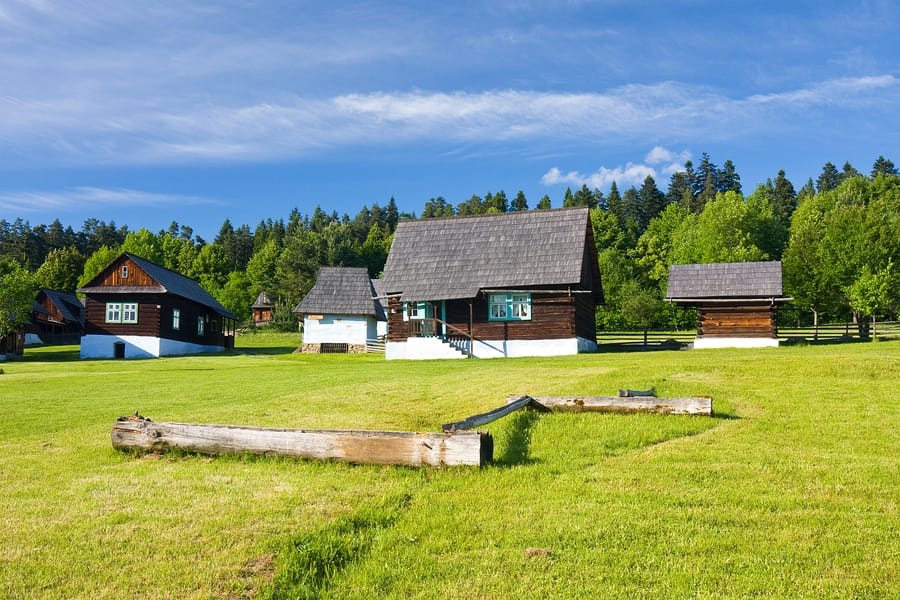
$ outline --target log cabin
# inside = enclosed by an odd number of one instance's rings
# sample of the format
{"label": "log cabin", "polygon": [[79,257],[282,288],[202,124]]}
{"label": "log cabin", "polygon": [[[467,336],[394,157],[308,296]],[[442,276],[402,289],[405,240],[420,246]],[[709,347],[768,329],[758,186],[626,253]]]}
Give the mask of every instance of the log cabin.
{"label": "log cabin", "polygon": [[378,323],[386,320],[384,310],[376,295],[374,287],[366,268],[344,267],[321,267],[314,286],[294,310],[303,323],[303,337],[301,351],[307,353],[367,353],[368,342],[376,340],[378,333]]}
{"label": "log cabin", "polygon": [[778,306],[792,299],[783,297],[782,280],[782,266],[779,261],[766,262],[725,263],[674,265],[670,267],[666,299],[682,306],[696,307],[698,315],[697,335],[693,344],[694,348],[744,347],[779,346],[776,320]]}
{"label": "log cabin", "polygon": [[595,307],[603,298],[596,248],[587,207],[541,211],[513,212],[491,215],[400,221],[396,230],[381,281],[387,305],[388,330],[385,351],[387,359],[474,358],[563,355],[596,350]]}
{"label": "log cabin", "polygon": [[259,327],[263,327],[270,324],[273,318],[274,304],[271,300],[266,292],[262,291],[257,297],[255,301],[251,306],[251,320],[254,326]]}
{"label": "log cabin", "polygon": [[29,333],[36,335],[42,344],[78,344],[83,333],[84,315],[84,306],[75,294],[46,288],[41,288],[35,298],[31,324]]}
{"label": "log cabin", "polygon": [[222,351],[234,347],[235,317],[194,280],[130,253],[123,253],[77,292],[85,294],[85,328],[81,343],[81,358],[140,358]]}

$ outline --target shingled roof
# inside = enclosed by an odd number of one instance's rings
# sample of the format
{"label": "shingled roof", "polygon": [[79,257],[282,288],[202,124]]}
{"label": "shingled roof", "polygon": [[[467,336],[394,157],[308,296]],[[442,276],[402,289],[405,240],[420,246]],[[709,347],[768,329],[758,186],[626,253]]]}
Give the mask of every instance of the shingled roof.
{"label": "shingled roof", "polygon": [[[81,323],[83,319],[83,315],[84,309],[83,305],[76,295],[72,293],[46,288],[39,289],[56,307],[59,310],[64,322]],[[36,305],[35,310],[44,313],[48,313],[42,306]]]}
{"label": "shingled roof", "polygon": [[344,267],[321,267],[314,286],[294,310],[295,313],[306,314],[332,314],[373,316],[378,320],[387,320],[380,302],[375,300],[375,291],[366,268]]}
{"label": "shingled roof", "polygon": [[212,309],[220,315],[230,319],[237,320],[236,316],[223,306],[194,280],[185,276],[130,253],[124,253],[110,264],[115,264],[123,257],[128,257],[151,278],[159,285],[155,286],[91,286],[95,281],[102,277],[102,273],[89,282],[87,286],[76,290],[80,293],[121,293],[125,294],[146,293],[163,293],[172,294],[195,302]]}
{"label": "shingled roof", "polygon": [[780,261],[767,262],[722,263],[674,265],[670,267],[666,298],[675,302],[710,299],[782,299],[782,266]]}
{"label": "shingled roof", "polygon": [[[398,224],[382,277],[384,290],[387,295],[400,294],[402,300],[440,300],[474,298],[483,289],[543,286],[580,286],[585,272],[595,281],[585,282],[598,295],[602,295],[587,207],[544,211],[522,211],[472,217],[459,217],[402,221]],[[585,265],[586,257],[592,257],[594,265]]]}

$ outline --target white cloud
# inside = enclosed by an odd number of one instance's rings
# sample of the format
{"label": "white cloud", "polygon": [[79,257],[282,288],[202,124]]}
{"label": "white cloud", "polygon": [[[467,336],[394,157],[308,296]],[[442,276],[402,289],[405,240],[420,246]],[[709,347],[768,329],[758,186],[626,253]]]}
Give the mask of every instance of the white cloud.
{"label": "white cloud", "polygon": [[37,191],[21,192],[5,192],[0,195],[0,209],[7,210],[16,213],[36,213],[51,210],[62,212],[77,206],[79,210],[85,209],[109,207],[126,207],[216,204],[214,200],[195,196],[160,194],[124,188],[102,188],[85,186],[72,188],[66,190],[42,192]]}
{"label": "white cloud", "polygon": [[542,176],[541,181],[545,186],[564,184],[571,186],[580,187],[585,184],[590,188],[605,190],[614,182],[620,187],[640,186],[648,175],[653,177],[659,187],[663,187],[666,181],[660,181],[675,172],[683,169],[684,162],[690,159],[691,153],[685,149],[679,152],[673,152],[662,146],[656,146],[646,155],[643,163],[635,163],[629,162],[622,166],[611,167],[601,166],[596,172],[589,174],[583,174],[577,171],[571,171],[564,173],[557,167],[553,167]]}
{"label": "white cloud", "polygon": [[[298,157],[351,146],[379,147],[416,142],[447,146],[460,143],[493,146],[512,145],[532,153],[545,144],[587,143],[609,139],[638,143],[650,138],[699,140],[771,130],[786,112],[809,103],[827,103],[837,107],[878,100],[884,107],[900,105],[900,98],[887,92],[900,89],[896,77],[884,76],[826,82],[804,89],[734,100],[705,90],[669,82],[652,85],[631,85],[596,93],[564,93],[509,90],[478,92],[383,92],[347,94],[321,99],[293,96],[252,103],[230,105],[174,96],[152,99],[116,96],[97,98],[90,92],[38,99],[8,95],[0,99],[0,136],[32,161],[48,159],[80,163],[178,163],[195,160],[265,160]],[[624,180],[648,173],[649,164],[657,174],[668,174],[681,167],[691,154],[656,146],[646,156],[643,163],[599,171],[589,176],[592,181]]]}

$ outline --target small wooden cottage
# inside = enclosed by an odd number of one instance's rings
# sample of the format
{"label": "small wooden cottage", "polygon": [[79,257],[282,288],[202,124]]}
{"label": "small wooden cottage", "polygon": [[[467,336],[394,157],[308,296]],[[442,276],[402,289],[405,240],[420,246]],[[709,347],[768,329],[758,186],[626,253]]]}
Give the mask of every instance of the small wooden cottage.
{"label": "small wooden cottage", "polygon": [[51,344],[78,344],[83,333],[84,315],[84,306],[75,294],[46,288],[42,288],[38,292],[34,302],[32,318],[31,333],[36,335],[42,343]]}
{"label": "small wooden cottage", "polygon": [[85,294],[85,331],[81,341],[81,358],[132,358],[220,351],[233,348],[236,318],[194,280],[129,253],[123,253],[78,292]]}
{"label": "small wooden cottage", "polygon": [[561,355],[596,350],[595,306],[603,299],[596,249],[587,207],[478,216],[403,221],[398,224],[381,281],[388,307],[388,330],[385,356],[389,359],[537,356]]}
{"label": "small wooden cottage", "polygon": [[22,326],[6,335],[0,337],[0,361],[6,360],[7,356],[14,357],[21,357],[24,353],[26,334],[26,328]]}
{"label": "small wooden cottage", "polygon": [[294,311],[303,321],[303,337],[301,351],[309,353],[366,353],[367,342],[374,341],[378,336],[377,323],[386,319],[381,303],[376,298],[374,287],[365,268],[335,267],[321,267],[316,282],[305,298],[298,304]]}
{"label": "small wooden cottage", "polygon": [[729,263],[674,265],[670,268],[666,299],[677,304],[696,307],[698,314],[698,328],[693,348],[778,346],[776,318],[778,306],[791,299],[783,297],[782,282],[782,266],[780,262],[749,262],[745,263]]}
{"label": "small wooden cottage", "polygon": [[251,306],[251,320],[254,326],[261,327],[268,325],[272,321],[274,308],[274,304],[264,290],[257,297],[255,301]]}

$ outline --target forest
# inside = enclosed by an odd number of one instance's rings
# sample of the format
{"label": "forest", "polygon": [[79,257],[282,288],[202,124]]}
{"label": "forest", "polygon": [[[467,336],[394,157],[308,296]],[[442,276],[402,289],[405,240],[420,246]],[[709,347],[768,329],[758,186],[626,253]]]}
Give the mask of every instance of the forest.
{"label": "forest", "polygon": [[[829,161],[815,180],[811,177],[798,190],[782,170],[746,195],[735,165],[728,159],[719,168],[705,152],[696,166],[690,161],[671,177],[664,192],[650,175],[637,187],[620,190],[614,181],[607,193],[586,187],[567,189],[558,207],[589,206],[606,301],[597,311],[598,330],[692,328],[694,315],[663,301],[669,266],[674,264],[780,260],[783,264],[785,293],[795,299],[781,311],[779,318],[790,325],[854,321],[863,335],[872,318],[895,320],[900,304],[900,277],[895,266],[900,262],[900,175],[893,162],[880,155],[867,174],[846,163],[839,169]],[[397,223],[402,219],[450,217],[554,208],[548,195],[531,207],[522,191],[510,199],[503,190],[452,203],[439,196],[426,201],[420,215],[399,212],[393,197],[384,205],[365,206],[353,217],[317,208],[308,216],[295,209],[285,218],[265,218],[253,228],[225,220],[212,242],[194,235],[191,226],[172,222],[168,229],[154,232],[96,219],[86,220],[79,232],[59,221],[33,226],[21,219],[0,221],[0,338],[30,318],[31,300],[39,287],[73,292],[125,250],[195,279],[243,322],[247,320],[252,302],[262,290],[276,301],[275,326],[289,331],[297,328],[292,309],[313,285],[320,266],[365,266],[374,278],[382,271]]]}

